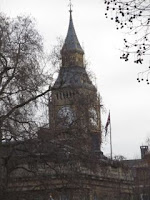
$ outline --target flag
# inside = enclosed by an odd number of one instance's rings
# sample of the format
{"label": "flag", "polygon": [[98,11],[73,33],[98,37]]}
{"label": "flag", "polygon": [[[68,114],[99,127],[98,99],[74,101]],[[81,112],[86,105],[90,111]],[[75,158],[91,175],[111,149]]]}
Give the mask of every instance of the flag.
{"label": "flag", "polygon": [[108,117],[105,127],[105,137],[107,135],[108,127],[110,124],[110,111]]}

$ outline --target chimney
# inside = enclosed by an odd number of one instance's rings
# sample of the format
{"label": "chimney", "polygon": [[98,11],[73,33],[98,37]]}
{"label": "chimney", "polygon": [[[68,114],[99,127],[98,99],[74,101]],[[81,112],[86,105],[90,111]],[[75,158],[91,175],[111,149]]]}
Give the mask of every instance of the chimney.
{"label": "chimney", "polygon": [[148,146],[140,146],[141,152],[141,159],[144,159],[145,156],[148,152]]}

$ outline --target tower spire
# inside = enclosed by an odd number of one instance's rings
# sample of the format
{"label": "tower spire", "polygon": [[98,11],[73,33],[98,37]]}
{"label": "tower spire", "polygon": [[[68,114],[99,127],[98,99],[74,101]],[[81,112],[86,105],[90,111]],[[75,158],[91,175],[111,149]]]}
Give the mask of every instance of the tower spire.
{"label": "tower spire", "polygon": [[[68,31],[63,47],[61,52],[62,56],[62,65],[64,66],[68,66],[72,65],[77,66],[83,66],[83,56],[84,52],[81,46],[77,37],[73,23],[72,14],[72,4],[71,0],[69,0],[69,4],[70,10],[69,8],[70,16]],[[75,60],[79,60],[80,61],[75,61]]]}

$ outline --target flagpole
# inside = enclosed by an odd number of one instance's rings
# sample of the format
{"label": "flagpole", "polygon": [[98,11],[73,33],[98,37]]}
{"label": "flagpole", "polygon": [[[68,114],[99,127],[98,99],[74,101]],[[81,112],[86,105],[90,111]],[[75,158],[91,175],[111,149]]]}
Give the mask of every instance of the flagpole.
{"label": "flagpole", "polygon": [[[112,139],[111,126],[111,118],[110,121],[110,156],[112,161],[113,156],[112,155]],[[109,110],[109,112],[110,112],[110,111]]]}

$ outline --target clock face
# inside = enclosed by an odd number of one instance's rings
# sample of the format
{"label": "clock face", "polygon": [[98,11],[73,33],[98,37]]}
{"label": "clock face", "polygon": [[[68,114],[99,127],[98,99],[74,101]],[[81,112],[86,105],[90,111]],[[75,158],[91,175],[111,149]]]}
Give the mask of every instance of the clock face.
{"label": "clock face", "polygon": [[97,127],[98,125],[98,118],[96,110],[94,108],[90,108],[89,111],[90,122],[92,126]]}
{"label": "clock face", "polygon": [[60,109],[58,112],[58,116],[60,121],[62,125],[67,126],[72,124],[75,119],[75,115],[72,109],[68,106],[65,106],[61,108]]}

